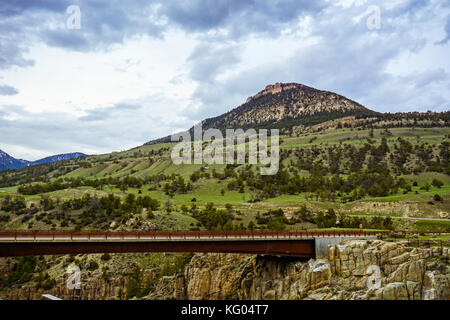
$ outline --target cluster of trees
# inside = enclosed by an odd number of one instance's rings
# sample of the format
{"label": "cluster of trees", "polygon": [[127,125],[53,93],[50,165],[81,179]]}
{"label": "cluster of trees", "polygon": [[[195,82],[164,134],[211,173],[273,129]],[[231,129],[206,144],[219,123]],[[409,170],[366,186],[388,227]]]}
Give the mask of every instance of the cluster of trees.
{"label": "cluster of trees", "polygon": [[183,178],[179,175],[174,174],[170,175],[158,174],[159,175],[149,176],[142,178],[131,176],[127,176],[123,178],[113,178],[111,177],[99,179],[90,179],[74,178],[58,179],[52,182],[23,184],[18,187],[18,193],[25,195],[32,195],[39,194],[72,188],[76,188],[86,186],[101,190],[102,190],[107,186],[119,188],[120,190],[125,191],[129,188],[141,188],[145,185],[153,184],[154,185],[158,185],[163,181],[169,181],[168,185],[165,190],[168,192],[186,192],[193,189],[192,188],[191,182],[185,183]]}
{"label": "cluster of trees", "polygon": [[[333,227],[348,228],[358,228],[362,225],[366,229],[393,229],[393,220],[389,217],[379,217],[381,216],[367,217],[351,216],[341,213],[337,214],[332,208],[326,211],[320,211],[315,213],[307,209],[306,206],[302,206],[291,219],[287,219],[282,209],[274,210],[270,210],[262,214],[256,214],[256,223],[259,225],[266,225],[265,228],[272,230],[285,230],[287,225],[292,225],[298,223],[309,222],[315,224],[320,228],[329,228]],[[249,230],[254,228],[254,224],[252,223],[248,225]]]}
{"label": "cluster of trees", "polygon": [[[23,197],[12,198],[8,196],[4,198],[1,204],[1,210],[8,212],[13,212],[18,215],[23,214],[22,222],[24,223],[30,220],[34,217],[36,221],[41,221],[54,227],[56,227],[55,219],[60,222],[60,227],[68,227],[70,223],[75,224],[75,228],[78,229],[88,226],[97,227],[101,229],[106,229],[112,221],[116,219],[123,222],[134,214],[138,214],[146,210],[148,218],[154,218],[153,211],[160,209],[160,202],[149,196],[136,196],[133,194],[129,194],[123,199],[112,194],[103,197],[91,196],[88,192],[80,198],[67,199],[62,201],[58,199],[56,201],[47,195],[41,195],[40,206],[27,208]],[[0,222],[5,222],[9,221],[9,215],[1,216]],[[69,214],[74,211],[82,211],[78,216]],[[37,214],[40,210],[42,212]]]}
{"label": "cluster of trees", "polygon": [[[8,195],[3,198],[3,199],[0,203],[0,210],[9,213],[12,213],[16,215],[24,215],[21,222],[25,222],[31,219],[33,215],[39,211],[39,208],[32,203],[29,208],[27,208],[25,200],[23,197],[12,197]],[[7,222],[11,220],[10,214],[6,214],[4,215],[0,215],[0,222]],[[46,200],[48,200],[48,197],[43,197],[41,200],[41,204],[42,208],[48,208],[49,204]],[[50,203],[53,203],[52,199]]]}
{"label": "cluster of trees", "polygon": [[233,222],[234,216],[230,210],[225,210],[216,208],[213,203],[207,203],[204,209],[200,210],[193,210],[193,217],[197,219],[206,229],[211,230],[233,230]]}
{"label": "cluster of trees", "polygon": [[[140,150],[136,151],[133,152],[133,157],[137,158],[140,157],[144,157],[146,156],[150,158],[158,156],[162,156],[164,153],[169,151],[171,149],[168,147],[163,147],[163,148],[151,150],[150,151],[146,153]],[[120,158],[116,157],[116,159],[123,159],[127,157],[129,155],[125,154],[124,156]],[[113,157],[112,153],[109,158],[110,159],[114,158]]]}
{"label": "cluster of trees", "polygon": [[[193,189],[193,186],[190,181],[186,183],[183,178],[183,177],[180,176],[176,177],[175,176],[170,178],[169,182],[165,183],[163,186],[163,190],[165,194],[171,196],[169,197],[173,197],[175,193],[183,193],[181,194],[187,193]],[[192,181],[192,177],[191,175],[191,179]]]}
{"label": "cluster of trees", "polygon": [[[104,229],[104,228],[108,228],[110,222],[115,219],[118,219],[123,222],[134,214],[140,214],[145,208],[147,211],[147,216],[151,219],[153,216],[153,211],[158,210],[161,202],[148,196],[139,196],[137,197],[133,194],[128,194],[123,201],[120,197],[111,194],[98,198],[98,197],[87,194],[80,199],[66,200],[62,205],[63,210],[67,211],[70,210],[83,209],[83,212],[79,216],[78,221],[71,221],[76,223],[76,228],[82,228],[90,225]],[[69,219],[67,216],[63,221],[62,226],[67,225]]]}
{"label": "cluster of trees", "polygon": [[[376,122],[390,122],[395,121],[399,122],[397,126],[405,127],[448,127],[450,124],[450,113],[449,111],[438,113],[429,111],[425,113],[424,112],[394,113],[388,113],[378,114],[376,118]],[[394,127],[395,125],[391,124],[383,127]]]}
{"label": "cluster of trees", "polygon": [[83,186],[89,186],[98,189],[103,189],[104,186],[109,185],[115,186],[122,189],[122,186],[131,187],[141,187],[144,183],[141,179],[133,177],[127,177],[123,179],[112,178],[98,179],[80,179],[82,178],[66,179],[65,183],[61,178],[52,182],[44,183],[37,183],[22,185],[18,187],[18,193],[26,195],[32,195],[62,190],[69,188],[75,188]]}
{"label": "cluster of trees", "polygon": [[366,171],[370,173],[376,173],[383,174],[387,173],[404,174],[418,173],[428,171],[448,173],[449,142],[445,141],[440,144],[436,147],[425,143],[418,143],[414,145],[410,142],[400,137],[389,147],[386,137],[383,137],[379,145],[377,145],[370,139],[363,145],[359,147],[355,145],[346,143],[324,147],[316,145],[306,148],[298,148],[294,150],[285,150],[283,156],[286,159],[289,155],[295,157],[296,161],[291,160],[291,167],[301,170],[306,170],[314,174],[321,174],[325,173],[336,174],[347,174],[354,172]]}
{"label": "cluster of trees", "polygon": [[133,267],[131,271],[126,274],[128,281],[125,298],[130,299],[134,297],[141,298],[147,295],[155,290],[156,285],[161,277],[166,276],[172,276],[184,271],[185,266],[191,261],[193,254],[189,253],[176,254],[170,258],[165,260],[160,267],[161,271],[154,276],[156,277],[145,276],[143,269],[138,266]]}
{"label": "cluster of trees", "polygon": [[56,280],[50,277],[51,276],[47,273],[39,273],[35,279],[36,281],[36,288],[38,289],[51,290],[56,284]]}
{"label": "cluster of trees", "polygon": [[[279,210],[270,210],[267,212],[260,215],[259,212],[256,216],[256,223],[260,225],[264,225],[263,224],[267,225],[267,229],[272,230],[282,230],[286,229],[286,225],[289,224],[294,224],[298,221],[288,220],[286,217],[282,209],[277,209]],[[254,226],[253,225],[249,225],[249,229],[250,229]]]}
{"label": "cluster of trees", "polygon": [[3,198],[3,199],[0,204],[0,209],[3,211],[16,213],[26,209],[26,205],[25,200],[23,197],[12,197],[8,195]]}
{"label": "cluster of trees", "polygon": [[333,227],[350,228],[358,228],[362,225],[363,228],[370,229],[393,229],[393,221],[389,216],[385,217],[378,216],[368,217],[352,216],[341,213],[337,214],[333,208],[326,211],[320,211],[316,215],[304,206],[296,212],[296,217],[301,221],[310,222],[316,224],[320,228],[329,228]]}
{"label": "cluster of trees", "polygon": [[40,183],[24,185],[19,186],[17,190],[19,194],[28,195],[32,195],[50,192],[61,190],[71,187],[72,187],[72,185],[68,183],[64,183],[59,180],[58,180],[51,183]]}
{"label": "cluster of trees", "polygon": [[[389,128],[408,127],[412,128],[419,127],[425,128],[438,127],[448,127],[450,124],[450,111],[438,113],[429,111],[425,113],[424,112],[394,113],[385,113],[381,114],[377,113],[372,115],[369,117],[357,115],[356,118],[360,120],[357,125],[358,128],[366,129],[375,127],[388,129]],[[348,123],[339,123],[338,128],[346,127],[347,128],[354,127],[356,124]]]}
{"label": "cluster of trees", "polygon": [[[252,191],[258,191],[251,196],[251,201],[258,201],[284,194],[296,194],[308,192],[307,199],[313,198],[334,201],[340,196],[343,202],[356,200],[367,196],[382,197],[398,193],[401,188],[405,194],[413,189],[404,179],[396,176],[403,174],[418,173],[424,170],[440,172],[448,172],[449,143],[443,142],[439,147],[439,157],[433,159],[433,155],[437,149],[425,144],[413,146],[410,142],[401,138],[390,148],[384,137],[378,145],[367,143],[360,147],[353,145],[337,145],[324,148],[319,146],[294,150],[281,150],[281,161],[294,156],[287,168],[280,162],[280,170],[274,176],[260,176],[250,165],[244,166],[236,170],[235,166],[227,165],[222,175],[213,170],[213,178],[225,179],[229,178],[227,185],[228,190],[237,190],[243,194],[247,186]],[[411,159],[424,162],[411,169]],[[309,171],[309,176],[303,175],[302,170]],[[433,185],[437,186],[441,182],[437,181]],[[201,177],[200,172],[196,177]]]}
{"label": "cluster of trees", "polygon": [[32,280],[35,270],[37,266],[37,258],[34,256],[28,256],[24,257],[19,257],[17,263],[14,263],[9,273],[7,274],[0,274],[0,287],[9,287],[15,284],[21,284]]}
{"label": "cluster of trees", "polygon": [[380,197],[397,193],[400,188],[404,188],[408,185],[405,180],[396,178],[389,174],[368,173],[364,172],[351,174],[346,178],[339,175],[326,176],[319,174],[312,174],[309,176],[300,176],[298,172],[289,173],[287,169],[280,169],[275,175],[269,176],[263,176],[258,174],[251,170],[241,170],[237,173],[237,177],[231,180],[227,185],[229,190],[240,190],[242,193],[245,186],[253,190],[259,191],[252,201],[257,201],[278,196],[282,194],[296,194],[308,192],[307,198],[326,199],[330,201],[335,201],[338,196],[344,198],[347,193],[346,200],[354,200],[356,191],[357,199],[366,195]]}

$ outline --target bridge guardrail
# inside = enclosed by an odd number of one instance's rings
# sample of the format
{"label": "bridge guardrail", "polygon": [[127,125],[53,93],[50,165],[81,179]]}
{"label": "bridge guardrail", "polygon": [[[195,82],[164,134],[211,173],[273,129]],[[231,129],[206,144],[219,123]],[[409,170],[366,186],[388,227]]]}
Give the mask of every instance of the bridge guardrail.
{"label": "bridge guardrail", "polygon": [[105,231],[87,230],[69,231],[59,230],[55,231],[47,230],[4,230],[0,232],[0,240],[10,239],[31,240],[37,241],[41,239],[53,240],[63,238],[73,240],[79,238],[101,240],[113,240],[117,239],[124,240],[141,240],[142,238],[153,239],[256,239],[306,239],[322,237],[348,237],[388,235],[391,231],[371,231],[349,230],[311,231],[306,230],[298,231],[292,231],[288,230],[284,231],[259,230],[249,231],[139,231]]}

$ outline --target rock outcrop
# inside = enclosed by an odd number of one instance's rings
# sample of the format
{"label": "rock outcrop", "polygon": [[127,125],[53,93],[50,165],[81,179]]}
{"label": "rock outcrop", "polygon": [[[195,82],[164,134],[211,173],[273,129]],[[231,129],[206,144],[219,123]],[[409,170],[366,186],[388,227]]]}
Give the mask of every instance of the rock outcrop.
{"label": "rock outcrop", "polygon": [[299,261],[288,261],[282,258],[224,254],[212,254],[196,255],[186,269],[184,277],[186,299],[353,299],[417,300],[426,299],[450,299],[450,270],[448,264],[449,253],[448,248],[433,247],[424,249],[408,248],[405,243],[393,243],[376,240],[354,240],[342,244],[329,246],[328,259],[321,260]]}
{"label": "rock outcrop", "polygon": [[[450,280],[449,247],[411,248],[407,242],[386,242],[379,240],[350,240],[340,244],[328,246],[328,256],[322,259],[302,261],[291,258],[232,254],[195,254],[182,273],[172,276],[161,277],[150,294],[142,299],[190,299],[194,300],[207,299],[277,299],[294,300],[299,299],[318,300],[327,299],[340,300],[344,299],[367,300],[450,300]],[[48,293],[64,299],[116,299],[123,298],[128,286],[126,277],[120,276],[126,271],[121,267],[113,272],[93,271],[82,278],[82,289],[78,291],[67,289],[67,274],[55,277],[56,285],[50,290],[37,289],[30,283],[0,292],[0,299],[41,299],[43,293]],[[154,270],[147,270],[144,276],[152,278],[158,273]],[[120,255],[113,255],[113,263],[118,265]]]}
{"label": "rock outcrop", "polygon": [[215,128],[221,129],[230,128],[245,127],[249,125],[256,126],[270,122],[277,122],[288,119],[299,119],[304,120],[311,116],[322,114],[329,114],[338,113],[337,119],[345,115],[376,114],[358,103],[344,97],[335,93],[315,89],[301,84],[291,83],[277,83],[274,85],[269,85],[262,91],[247,99],[244,104],[218,117],[204,120],[202,129]]}
{"label": "rock outcrop", "polygon": [[0,299],[17,300],[41,300],[43,294],[50,294],[64,300],[113,300],[123,298],[126,292],[127,284],[126,278],[120,277],[112,278],[105,278],[101,272],[95,272],[87,277],[83,277],[81,283],[81,289],[69,289],[67,286],[67,276],[62,276],[55,279],[56,283],[52,289],[38,288],[32,283],[25,284],[18,288],[12,288],[5,291],[0,294]]}

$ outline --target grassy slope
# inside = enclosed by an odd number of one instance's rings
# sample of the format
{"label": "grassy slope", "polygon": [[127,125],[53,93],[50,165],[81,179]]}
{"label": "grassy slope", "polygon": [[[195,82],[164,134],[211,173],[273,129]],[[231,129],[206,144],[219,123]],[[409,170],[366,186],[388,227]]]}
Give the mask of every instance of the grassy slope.
{"label": "grassy slope", "polygon": [[[171,148],[175,145],[166,143],[147,146],[143,146],[126,151],[88,157],[88,161],[92,163],[93,167],[89,168],[81,168],[71,172],[64,176],[71,177],[101,178],[109,176],[116,177],[122,177],[128,175],[140,177],[147,175],[154,175],[160,173],[170,174],[175,173],[187,177],[195,171],[199,169],[202,165],[181,165],[177,166],[173,164],[170,158],[170,151],[166,151],[162,156],[158,157],[158,161],[154,164],[150,164],[149,158],[146,154],[153,150],[158,150],[161,148]],[[280,149],[293,149],[303,147],[309,147],[315,145],[324,146],[342,143],[360,145],[366,143],[369,136],[369,130],[360,130],[340,129],[328,132],[304,134],[290,137],[286,136],[281,136]],[[436,144],[442,142],[445,136],[450,134],[450,128],[395,128],[390,130],[393,136],[388,138],[388,142],[391,142],[400,136],[414,144],[418,135],[420,138],[420,142],[427,142],[430,144]],[[382,137],[382,129],[375,129],[373,139],[378,144]],[[225,165],[214,165],[217,169],[221,169]],[[446,181],[450,181],[449,176]],[[314,141],[310,142],[314,137]]]}
{"label": "grassy slope", "polygon": [[[313,208],[328,208],[332,207],[349,213],[366,214],[397,215],[406,212],[411,216],[421,216],[436,217],[439,211],[450,212],[449,200],[450,196],[450,177],[444,174],[432,173],[423,173],[416,176],[412,175],[404,176],[407,180],[419,182],[419,187],[435,178],[442,180],[446,185],[439,189],[433,187],[430,191],[426,192],[416,187],[408,195],[401,194],[379,198],[368,197],[362,200],[346,204],[310,201],[306,202],[304,194],[294,195],[285,195],[262,202],[251,204],[247,202],[250,198],[250,194],[226,190],[226,182],[214,179],[207,180],[203,179],[195,184],[195,190],[188,194],[176,194],[171,200],[159,189],[150,192],[147,185],[142,188],[142,194],[151,196],[163,202],[169,200],[176,206],[192,204],[192,198],[196,197],[196,204],[201,206],[209,202],[213,202],[222,208],[227,203],[232,204],[234,208],[246,212],[240,217],[244,223],[248,223],[257,212],[262,212],[270,208],[283,208],[289,211],[295,210],[304,204]],[[61,177],[103,178],[108,176],[117,177],[131,176],[142,177],[161,173],[168,174],[180,174],[186,179],[195,171],[199,169],[202,165],[174,165],[170,159],[170,151],[165,151],[162,155],[153,157],[156,161],[151,164],[147,152],[156,151],[162,148],[172,148],[175,144],[156,144],[132,149],[127,151],[101,155],[92,156],[87,159],[92,165],[88,168],[79,168]],[[359,130],[342,129],[321,133],[304,134],[297,136],[282,136],[281,149],[290,149],[315,145],[326,146],[343,142],[358,145],[365,143],[369,134],[369,130]],[[450,134],[450,128],[395,128],[390,130],[393,136],[388,138],[388,142],[392,142],[399,136],[409,140],[413,144],[417,142],[417,136],[420,136],[420,141],[435,144],[442,142],[446,135]],[[49,194],[53,197],[58,197],[63,199],[77,197],[88,191],[101,195],[113,192],[120,195],[125,195],[120,190],[107,188],[102,191],[94,190],[90,188],[80,188],[57,191]],[[437,192],[444,198],[444,203],[427,204]],[[15,194],[16,187],[0,189],[0,198],[8,194]],[[375,129],[373,140],[380,141],[383,129]],[[210,165],[207,169],[210,173],[213,168],[220,171],[225,165]],[[373,209],[372,203],[385,203],[385,207]],[[40,196],[29,196],[27,201],[36,201]],[[138,190],[131,188],[126,192],[138,194]],[[225,195],[221,196],[221,189],[225,189]],[[415,194],[416,189],[420,194]]]}

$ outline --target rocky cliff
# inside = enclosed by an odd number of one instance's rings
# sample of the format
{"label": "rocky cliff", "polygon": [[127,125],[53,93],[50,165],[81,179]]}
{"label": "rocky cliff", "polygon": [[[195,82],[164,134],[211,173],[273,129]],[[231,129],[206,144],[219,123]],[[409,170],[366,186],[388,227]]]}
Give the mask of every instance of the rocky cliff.
{"label": "rocky cliff", "polygon": [[[315,300],[330,299],[337,300],[350,299],[361,300],[366,299],[389,300],[450,300],[450,280],[449,247],[409,248],[406,242],[386,242],[378,240],[352,240],[336,245],[329,246],[327,257],[308,261],[301,261],[293,259],[251,255],[223,254],[196,254],[182,272],[175,276],[165,276],[160,278],[152,292],[145,299],[288,299],[304,299]],[[122,276],[126,270],[121,266],[118,270],[105,272],[95,271],[82,277],[82,289],[78,292],[66,288],[67,273],[56,276],[56,284],[51,290],[37,289],[30,283],[0,292],[0,299],[40,299],[45,292],[64,299],[122,299],[128,287],[127,278]],[[114,255],[112,265],[120,265],[118,260],[121,255]],[[153,270],[147,270],[146,274],[151,278]]]}
{"label": "rocky cliff", "polygon": [[292,261],[281,258],[224,254],[213,254],[195,255],[182,276],[171,279],[165,279],[165,288],[170,287],[170,298],[201,299],[312,299],[316,300],[327,299],[348,299],[419,300],[441,299],[450,300],[450,286],[449,249],[444,247],[420,248],[410,248],[404,243],[392,243],[375,240],[354,240],[338,245],[329,246],[328,258],[308,261]]}

